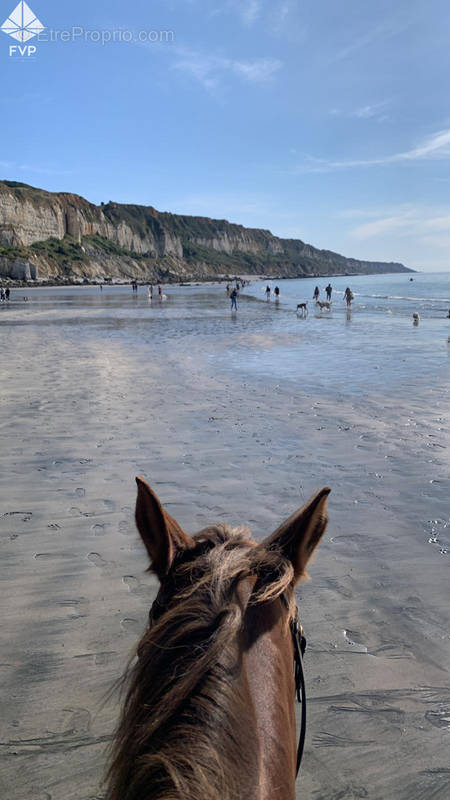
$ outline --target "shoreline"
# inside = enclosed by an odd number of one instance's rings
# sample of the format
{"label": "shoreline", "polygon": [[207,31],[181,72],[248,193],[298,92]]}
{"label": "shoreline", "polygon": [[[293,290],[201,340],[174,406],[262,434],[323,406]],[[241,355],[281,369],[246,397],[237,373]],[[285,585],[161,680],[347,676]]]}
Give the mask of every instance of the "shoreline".
{"label": "shoreline", "polygon": [[[301,275],[296,277],[288,276],[277,276],[252,274],[237,276],[216,276],[209,278],[178,281],[154,281],[153,285],[184,287],[218,285],[228,282],[241,281],[251,282],[266,281],[304,280],[311,279],[324,280],[343,277],[353,278],[358,277],[373,277],[381,275],[408,275],[404,272],[374,273],[348,273]],[[133,280],[127,281],[91,281],[85,279],[78,282],[61,280],[53,280],[19,281],[0,276],[0,285],[11,288],[25,288],[29,289],[50,288],[77,288],[101,286],[105,288],[112,287],[131,287]],[[137,281],[138,287],[148,287],[153,281]],[[415,270],[409,270],[415,274],[425,274]]]}

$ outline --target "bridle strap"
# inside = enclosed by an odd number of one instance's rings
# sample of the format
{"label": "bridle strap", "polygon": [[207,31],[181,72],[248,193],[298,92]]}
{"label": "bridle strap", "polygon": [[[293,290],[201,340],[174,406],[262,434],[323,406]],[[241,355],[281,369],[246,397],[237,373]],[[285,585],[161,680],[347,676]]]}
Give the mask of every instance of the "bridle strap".
{"label": "bridle strap", "polygon": [[298,702],[301,703],[301,718],[299,739],[297,752],[296,777],[297,779],[300,770],[304,749],[306,733],[306,692],[305,679],[303,665],[303,657],[306,647],[306,641],[297,617],[291,623],[291,629],[293,641],[294,651],[295,689]]}

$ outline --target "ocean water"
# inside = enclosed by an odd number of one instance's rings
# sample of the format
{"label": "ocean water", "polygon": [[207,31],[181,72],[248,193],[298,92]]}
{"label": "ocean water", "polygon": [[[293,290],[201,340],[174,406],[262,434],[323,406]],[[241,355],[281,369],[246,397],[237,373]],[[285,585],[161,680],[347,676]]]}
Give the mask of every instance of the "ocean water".
{"label": "ocean water", "polygon": [[[270,373],[286,380],[298,380],[309,389],[319,388],[323,391],[339,391],[349,394],[376,390],[382,387],[392,390],[422,381],[431,385],[438,380],[448,380],[450,361],[450,321],[447,317],[450,309],[450,274],[404,274],[332,278],[332,311],[319,311],[313,299],[314,286],[319,285],[321,300],[325,300],[326,279],[287,280],[270,283],[272,289],[278,284],[281,293],[279,306],[265,301],[265,283],[252,285],[245,291],[272,308],[272,314],[282,312],[271,321],[274,342],[265,359]],[[247,368],[261,371],[265,367],[255,354],[249,354]],[[351,288],[355,298],[349,312],[343,297],[346,286]],[[308,302],[307,318],[298,317],[294,310],[299,302]],[[420,315],[419,325],[414,323],[413,313]]]}
{"label": "ocean water", "polygon": [[[265,281],[253,281],[240,295],[237,313],[232,314],[224,285],[166,286],[167,301],[149,303],[146,288],[141,287],[136,297],[128,287],[77,287],[22,289],[12,289],[11,302],[0,305],[0,327],[13,326],[18,336],[21,326],[82,325],[83,335],[99,335],[99,330],[118,341],[132,339],[135,348],[149,344],[154,358],[163,363],[175,350],[186,358],[206,363],[210,369],[233,373],[243,378],[252,376],[277,382],[288,381],[304,390],[335,396],[370,393],[375,391],[404,394],[418,387],[444,386],[449,379],[450,349],[450,274],[404,274],[332,278],[333,300],[331,312],[317,310],[312,298],[314,287],[318,283],[323,300],[328,279],[279,280],[280,303],[265,301]],[[343,291],[349,284],[355,296],[349,313],[343,298]],[[307,300],[309,311],[305,319],[296,314],[296,304]],[[420,314],[420,324],[414,325],[413,312]]]}

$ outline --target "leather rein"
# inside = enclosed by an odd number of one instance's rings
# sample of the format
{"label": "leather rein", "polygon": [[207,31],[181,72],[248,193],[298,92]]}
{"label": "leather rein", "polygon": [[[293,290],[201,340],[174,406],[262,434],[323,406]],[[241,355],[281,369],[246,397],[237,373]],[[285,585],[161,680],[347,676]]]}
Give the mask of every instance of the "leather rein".
{"label": "leather rein", "polygon": [[306,733],[306,692],[305,679],[303,665],[303,658],[306,648],[306,639],[304,635],[303,630],[298,618],[298,609],[297,614],[290,624],[294,651],[294,662],[295,692],[297,700],[301,705],[301,717],[299,739],[297,751],[296,778],[298,777],[301,765],[304,749]]}

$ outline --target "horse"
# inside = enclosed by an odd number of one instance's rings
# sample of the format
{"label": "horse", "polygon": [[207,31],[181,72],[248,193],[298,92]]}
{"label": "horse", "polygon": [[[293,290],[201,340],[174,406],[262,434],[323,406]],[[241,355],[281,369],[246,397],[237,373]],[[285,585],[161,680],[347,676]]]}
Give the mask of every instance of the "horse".
{"label": "horse", "polygon": [[248,528],[215,524],[190,537],[163,507],[154,491],[143,478],[137,478],[136,524],[160,586],[149,616],[149,622],[124,679],[129,685],[112,745],[105,800],[294,800],[297,756],[294,693],[296,686],[293,667],[294,649],[291,627],[298,613],[293,589],[306,574],[306,567],[326,528],[328,487],[319,491],[262,543],[255,543]]}

